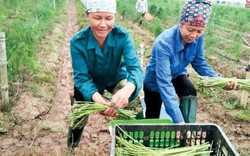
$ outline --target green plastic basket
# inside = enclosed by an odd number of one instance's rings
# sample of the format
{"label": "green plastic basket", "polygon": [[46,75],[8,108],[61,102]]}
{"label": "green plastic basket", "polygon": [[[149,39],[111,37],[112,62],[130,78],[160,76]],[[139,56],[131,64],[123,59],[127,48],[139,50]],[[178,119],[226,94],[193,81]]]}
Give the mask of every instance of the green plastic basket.
{"label": "green plastic basket", "polygon": [[[164,120],[147,120],[145,124],[142,120],[135,121],[132,122],[132,123],[124,121],[122,122],[118,121],[116,122],[114,121],[109,125],[112,126],[111,133],[112,140],[111,147],[111,156],[115,156],[115,148],[120,146],[116,141],[115,136],[122,137],[128,141],[133,143],[133,141],[130,137],[143,144],[144,146],[157,148],[180,147],[194,145],[203,143],[208,142],[212,145],[212,153],[209,155],[224,156],[239,156],[238,152],[234,148],[225,134],[219,126],[215,124],[172,124],[164,122]],[[175,135],[178,133],[180,135]]]}

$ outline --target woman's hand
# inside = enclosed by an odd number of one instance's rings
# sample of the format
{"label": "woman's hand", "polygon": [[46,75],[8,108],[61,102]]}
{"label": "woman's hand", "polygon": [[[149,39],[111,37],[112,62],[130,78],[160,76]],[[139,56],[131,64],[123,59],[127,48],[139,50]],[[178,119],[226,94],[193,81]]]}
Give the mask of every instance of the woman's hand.
{"label": "woman's hand", "polygon": [[116,110],[110,105],[103,113],[104,115],[114,117],[117,115],[116,112]]}
{"label": "woman's hand", "polygon": [[112,99],[112,103],[114,103],[114,105],[115,105],[119,108],[123,108],[127,106],[129,102],[129,100],[128,100],[130,96],[129,94],[128,96],[128,93],[125,88],[119,90],[113,95]]}
{"label": "woman's hand", "polygon": [[112,98],[112,102],[119,108],[123,108],[127,106],[129,102],[129,97],[131,96],[135,89],[136,88],[134,84],[130,82],[128,82],[123,88],[119,90],[114,94]]}
{"label": "woman's hand", "polygon": [[97,92],[92,95],[92,100],[97,103],[102,104],[108,107],[107,108],[105,111],[104,111],[100,113],[100,114],[108,116],[115,117],[116,115],[116,110],[111,106],[110,101],[106,100],[102,97],[102,95]]}
{"label": "woman's hand", "polygon": [[224,87],[225,90],[239,90],[241,88],[238,84],[237,86],[237,82],[238,81],[234,80],[230,82],[229,82],[227,86]]}

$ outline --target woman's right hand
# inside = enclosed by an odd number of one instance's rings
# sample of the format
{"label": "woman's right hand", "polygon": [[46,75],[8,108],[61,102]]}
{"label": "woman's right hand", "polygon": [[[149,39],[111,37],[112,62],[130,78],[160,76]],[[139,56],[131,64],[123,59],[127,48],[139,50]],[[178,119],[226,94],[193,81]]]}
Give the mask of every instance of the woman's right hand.
{"label": "woman's right hand", "polygon": [[116,110],[111,106],[112,107],[108,107],[103,113],[103,114],[108,116],[115,117],[116,115]]}

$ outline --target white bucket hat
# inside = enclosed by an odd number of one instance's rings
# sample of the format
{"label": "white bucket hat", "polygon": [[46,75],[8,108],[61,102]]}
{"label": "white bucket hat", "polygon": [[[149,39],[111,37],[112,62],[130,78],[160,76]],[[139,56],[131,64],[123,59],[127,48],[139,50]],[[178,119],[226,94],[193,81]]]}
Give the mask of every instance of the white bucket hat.
{"label": "white bucket hat", "polygon": [[99,12],[108,12],[116,14],[116,0],[87,0],[86,6],[87,8],[86,12],[88,13]]}

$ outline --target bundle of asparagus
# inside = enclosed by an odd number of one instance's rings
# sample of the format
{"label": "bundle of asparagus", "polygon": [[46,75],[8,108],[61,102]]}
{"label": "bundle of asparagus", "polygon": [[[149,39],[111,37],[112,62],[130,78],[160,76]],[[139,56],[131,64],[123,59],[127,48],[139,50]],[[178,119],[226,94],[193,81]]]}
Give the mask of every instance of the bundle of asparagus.
{"label": "bundle of asparagus", "polygon": [[250,79],[242,79],[226,78],[209,77],[202,76],[198,76],[198,79],[196,83],[198,86],[202,88],[207,87],[219,88],[223,89],[226,85],[232,81],[236,81],[237,83],[237,85],[239,85],[241,89],[246,91],[250,93]]}
{"label": "bundle of asparagus", "polygon": [[[120,131],[120,136],[115,136],[116,140],[115,155],[118,156],[209,156],[212,151],[211,152],[212,145],[209,143],[199,144],[191,146],[179,147],[177,147],[178,145],[168,148],[159,148],[147,147],[142,144],[136,140],[132,137],[120,127],[117,125]],[[128,137],[129,141],[126,140],[122,137]]]}
{"label": "bundle of asparagus", "polygon": [[[70,124],[70,126],[74,129],[78,127],[79,129],[84,121],[85,123],[86,117],[87,117],[91,114],[104,111],[106,110],[108,106],[92,102],[86,102],[82,104],[74,104],[72,107],[72,112],[67,116],[67,120]],[[132,120],[136,118],[137,112],[135,112],[131,110],[120,109],[112,105],[116,110],[116,112],[121,119],[128,119]]]}
{"label": "bundle of asparagus", "polygon": [[153,148],[147,147],[134,140],[135,143],[133,143],[129,142],[121,137],[116,136],[117,144],[118,142],[119,146],[115,147],[115,155],[118,156],[197,156],[195,155],[204,156],[209,156],[211,152],[210,150],[211,146],[209,143],[199,144],[201,145],[188,146],[176,148],[166,148],[168,149],[160,148]]}

